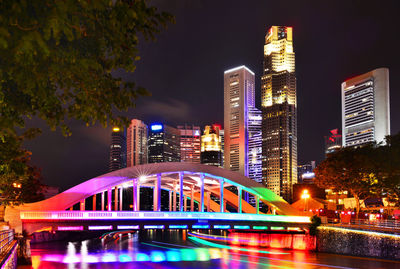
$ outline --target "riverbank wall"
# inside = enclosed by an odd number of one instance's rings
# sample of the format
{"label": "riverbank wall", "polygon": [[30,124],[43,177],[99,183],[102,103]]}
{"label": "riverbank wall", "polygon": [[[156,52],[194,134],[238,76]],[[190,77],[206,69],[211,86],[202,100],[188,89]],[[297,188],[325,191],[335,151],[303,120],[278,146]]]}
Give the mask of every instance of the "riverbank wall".
{"label": "riverbank wall", "polygon": [[316,241],[316,248],[318,252],[323,252],[340,254],[364,257],[372,257],[395,260],[400,260],[400,235],[366,231],[356,230],[345,228],[321,226],[318,229]]}

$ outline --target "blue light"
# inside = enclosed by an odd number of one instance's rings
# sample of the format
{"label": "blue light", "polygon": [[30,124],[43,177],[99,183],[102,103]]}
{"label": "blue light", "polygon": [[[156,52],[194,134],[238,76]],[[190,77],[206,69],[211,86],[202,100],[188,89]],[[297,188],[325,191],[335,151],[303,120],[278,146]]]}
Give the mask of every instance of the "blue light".
{"label": "blue light", "polygon": [[119,257],[118,256],[120,262],[131,262],[133,261],[132,257],[126,254],[120,254]]}
{"label": "blue light", "polygon": [[163,125],[161,124],[152,124],[150,127],[152,131],[159,131],[163,130]]}
{"label": "blue light", "polygon": [[144,229],[164,229],[164,225],[144,225]]}
{"label": "blue light", "polygon": [[169,228],[172,229],[187,229],[188,227],[188,225],[169,225]]}
{"label": "blue light", "polygon": [[151,261],[154,262],[161,262],[166,260],[166,258],[163,252],[159,251],[152,251],[151,254]]}
{"label": "blue light", "polygon": [[230,229],[230,225],[214,225],[214,227],[213,225],[214,229]]}
{"label": "blue light", "polygon": [[180,252],[176,251],[168,251],[166,252],[167,256],[167,261],[171,262],[175,262],[183,260],[181,258],[181,256]]}
{"label": "blue light", "polygon": [[208,225],[192,225],[192,228],[195,229],[209,229],[210,226]]}
{"label": "blue light", "polygon": [[136,261],[150,261],[150,257],[148,255],[144,253],[137,253],[136,256]]}

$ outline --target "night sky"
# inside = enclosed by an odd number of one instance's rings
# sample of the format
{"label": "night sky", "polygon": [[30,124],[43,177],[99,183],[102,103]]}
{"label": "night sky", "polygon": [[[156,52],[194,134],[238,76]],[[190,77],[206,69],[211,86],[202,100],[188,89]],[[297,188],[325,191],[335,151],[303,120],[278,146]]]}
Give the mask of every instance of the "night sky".
{"label": "night sky", "polygon": [[[260,79],[262,68],[264,37],[269,27],[273,25],[292,26],[294,33],[294,49],[296,57],[298,119],[298,149],[299,163],[314,160],[321,161],[324,156],[324,137],[330,129],[341,128],[341,82],[349,78],[380,67],[388,67],[390,72],[391,134],[400,132],[400,12],[400,1],[297,1],[260,1],[253,0],[239,1],[161,0],[151,2],[160,9],[172,13],[176,18],[176,24],[171,25],[159,35],[156,42],[141,41],[140,50],[141,59],[134,74],[124,74],[124,78],[148,89],[154,96],[137,99],[137,106],[128,112],[129,117],[142,119],[147,123],[162,121],[171,125],[186,123],[202,126],[213,123],[223,123],[223,71],[239,65],[245,65],[255,72],[257,104],[260,108]],[[86,128],[81,122],[71,121],[73,136],[65,139],[59,132],[52,132],[45,128],[42,135],[25,145],[33,152],[33,163],[42,169],[44,183],[65,189],[107,172],[111,129],[98,126]],[[39,124],[36,119],[32,124]]]}

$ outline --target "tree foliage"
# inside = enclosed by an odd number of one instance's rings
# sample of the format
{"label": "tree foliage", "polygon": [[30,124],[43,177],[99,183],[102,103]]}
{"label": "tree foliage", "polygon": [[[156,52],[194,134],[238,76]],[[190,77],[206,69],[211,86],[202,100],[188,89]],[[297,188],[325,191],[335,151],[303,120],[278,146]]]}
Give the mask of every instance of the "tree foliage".
{"label": "tree foliage", "polygon": [[2,153],[0,156],[0,191],[1,203],[4,205],[17,205],[21,203],[38,201],[44,197],[42,193],[44,185],[40,181],[41,178],[39,169],[29,164],[31,153],[28,151],[22,149],[21,144],[23,140],[23,137],[5,137],[5,143],[0,143],[0,152]]}
{"label": "tree foliage", "polygon": [[140,37],[151,41],[160,30],[173,20],[172,16],[148,5],[146,0],[34,0],[0,0],[0,145],[0,156],[7,163],[1,163],[1,184],[14,177],[22,176],[22,171],[27,172],[23,178],[29,178],[33,171],[29,171],[27,151],[21,148],[21,140],[39,132],[39,129],[25,129],[26,122],[34,117],[44,120],[53,131],[59,126],[64,135],[71,135],[67,123],[69,119],[77,119],[89,126],[99,123],[105,126],[109,124],[122,126],[128,124],[128,119],[118,113],[134,106],[137,97],[149,94],[146,90],[116,75],[116,70],[123,70],[127,72],[133,72],[139,59],[138,43]]}
{"label": "tree foliage", "polygon": [[26,119],[36,116],[44,120],[53,129],[60,125],[64,134],[69,134],[69,129],[65,123],[68,118],[78,119],[89,125],[99,122],[105,126],[109,123],[120,125],[127,122],[126,118],[115,115],[114,110],[125,110],[133,106],[137,96],[149,94],[143,89],[112,75],[112,70],[121,69],[132,73],[135,69],[135,63],[139,59],[138,50],[139,35],[147,39],[153,38],[167,22],[171,20],[171,16],[165,13],[160,13],[153,7],[148,7],[145,0],[80,0],[67,0],[63,1],[53,0],[32,1],[24,0],[1,1],[0,32],[0,125],[3,132],[7,129],[12,132],[15,126],[24,127]]}
{"label": "tree foliage", "polygon": [[347,191],[355,198],[357,207],[357,214],[359,210],[359,201],[370,196],[375,197],[386,197],[390,201],[400,205],[400,134],[386,137],[386,145],[377,145],[372,143],[361,147],[347,147],[331,154],[315,169],[315,183],[322,188],[330,188],[336,191]]}
{"label": "tree foliage", "polygon": [[315,170],[315,183],[322,188],[332,189],[336,191],[347,191],[356,199],[357,214],[359,211],[359,201],[368,195],[378,182],[375,174],[373,173],[374,169],[374,162],[372,156],[374,148],[372,144],[360,148],[348,147],[342,149],[329,155]]}

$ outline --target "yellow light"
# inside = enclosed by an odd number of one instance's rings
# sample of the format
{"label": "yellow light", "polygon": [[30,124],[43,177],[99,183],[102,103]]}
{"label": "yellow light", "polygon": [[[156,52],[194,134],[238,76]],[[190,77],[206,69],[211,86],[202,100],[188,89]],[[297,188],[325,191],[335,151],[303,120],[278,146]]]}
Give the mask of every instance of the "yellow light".
{"label": "yellow light", "polygon": [[119,132],[120,130],[120,128],[118,127],[114,127],[113,130],[113,132]]}

